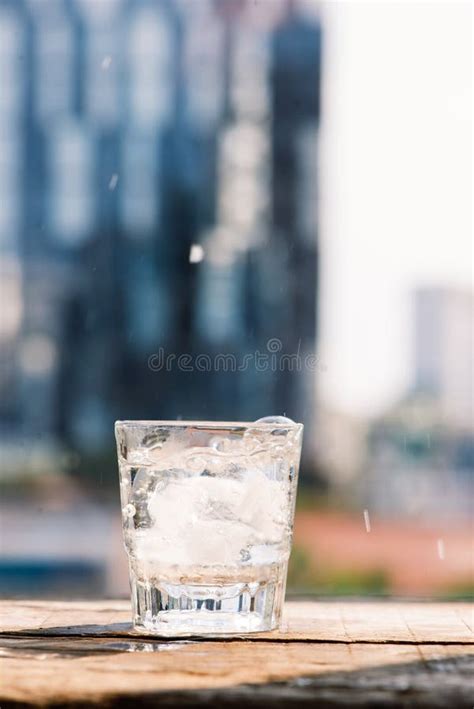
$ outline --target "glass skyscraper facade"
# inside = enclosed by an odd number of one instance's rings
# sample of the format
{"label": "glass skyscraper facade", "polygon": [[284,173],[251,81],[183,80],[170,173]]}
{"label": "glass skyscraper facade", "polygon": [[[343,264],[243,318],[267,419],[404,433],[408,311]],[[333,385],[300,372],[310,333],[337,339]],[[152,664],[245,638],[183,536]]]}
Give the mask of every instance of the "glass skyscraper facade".
{"label": "glass skyscraper facade", "polygon": [[98,450],[110,443],[114,418],[199,418],[249,420],[268,414],[286,415],[310,424],[313,416],[314,371],[290,365],[260,370],[252,363],[235,371],[224,365],[204,371],[149,366],[153,353],[196,356],[233,355],[239,363],[255,352],[304,357],[315,354],[317,337],[317,150],[321,36],[318,22],[299,13],[297,3],[189,0],[1,0],[0,7],[0,235],[4,313],[1,336],[4,359],[1,376],[0,418],[3,432],[14,438],[62,445],[79,450]]}

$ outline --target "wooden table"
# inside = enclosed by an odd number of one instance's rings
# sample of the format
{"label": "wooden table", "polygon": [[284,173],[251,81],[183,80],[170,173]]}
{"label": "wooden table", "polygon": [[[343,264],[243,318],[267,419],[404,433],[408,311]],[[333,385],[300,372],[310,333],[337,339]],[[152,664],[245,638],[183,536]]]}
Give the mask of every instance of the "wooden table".
{"label": "wooden table", "polygon": [[140,635],[130,627],[130,608],[127,601],[68,602],[2,601],[1,646],[2,661],[0,707],[48,705],[126,707],[146,706],[247,707],[413,707],[449,707],[455,709],[474,706],[472,607],[465,603],[426,603],[370,601],[343,601],[287,602],[281,631],[229,639],[167,640]]}

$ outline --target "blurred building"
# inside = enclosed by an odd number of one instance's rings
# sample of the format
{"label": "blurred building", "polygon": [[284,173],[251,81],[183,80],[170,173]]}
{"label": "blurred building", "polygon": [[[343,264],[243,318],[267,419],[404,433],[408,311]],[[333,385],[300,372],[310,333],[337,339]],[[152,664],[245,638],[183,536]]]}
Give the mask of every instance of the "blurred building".
{"label": "blurred building", "polygon": [[337,490],[338,498],[342,501],[349,501],[353,496],[355,483],[365,474],[367,458],[367,440],[369,425],[368,420],[320,404],[317,411],[316,428],[317,432],[315,445],[317,461],[321,471],[321,477],[327,481],[333,492]]}
{"label": "blurred building", "polygon": [[473,345],[474,299],[472,292],[459,290],[432,287],[418,289],[414,296],[415,332],[415,376],[414,391],[434,397],[443,415],[450,424],[468,428],[473,426],[473,405],[474,401],[473,382]]}
{"label": "blurred building", "polygon": [[440,520],[469,520],[472,514],[472,495],[474,491],[474,434],[472,372],[472,361],[474,300],[471,293],[440,288],[418,289],[414,295],[414,334],[415,352],[413,385],[405,398],[371,425],[368,437],[367,465],[363,480],[365,504],[373,510],[386,515],[404,515]]}
{"label": "blurred building", "polygon": [[416,396],[395,407],[372,425],[368,439],[367,462],[361,485],[364,506],[376,513],[390,517],[410,517],[440,522],[466,522],[472,519],[472,498],[474,491],[474,438],[471,430],[449,426],[433,399]]}
{"label": "blurred building", "polygon": [[[148,365],[149,357],[161,347],[168,355],[233,353],[238,360],[257,351],[269,354],[268,340],[278,339],[281,354],[314,354],[316,346],[317,240],[317,134],[319,118],[320,25],[298,15],[297,3],[276,1],[268,11],[250,2],[111,0],[4,0],[0,6],[0,144],[0,231],[5,315],[0,334],[5,363],[1,379],[1,437],[95,452],[110,444],[114,418],[226,418],[250,420],[273,412],[310,423],[313,415],[313,372],[272,369],[260,372],[252,365],[241,371],[153,371]],[[200,264],[189,258],[193,244],[202,246]]]}

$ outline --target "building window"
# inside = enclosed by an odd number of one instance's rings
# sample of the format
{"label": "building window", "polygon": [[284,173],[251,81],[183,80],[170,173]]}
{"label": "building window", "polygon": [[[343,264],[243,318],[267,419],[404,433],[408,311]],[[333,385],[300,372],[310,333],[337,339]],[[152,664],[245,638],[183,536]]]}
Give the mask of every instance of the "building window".
{"label": "building window", "polygon": [[266,119],[270,112],[270,87],[269,78],[270,56],[268,34],[246,27],[236,33],[232,65],[231,98],[232,105],[237,116],[259,121]]}
{"label": "building window", "polygon": [[66,16],[58,14],[52,17],[47,16],[43,22],[39,22],[37,27],[36,58],[34,65],[36,73],[36,90],[37,112],[40,119],[45,120],[57,114],[65,114],[71,112],[73,104],[73,66],[74,38],[72,29]]}
{"label": "building window", "polygon": [[132,19],[129,37],[129,83],[131,120],[139,126],[148,127],[165,124],[171,115],[173,100],[173,52],[171,28],[168,20],[158,8],[146,7],[139,10]]}
{"label": "building window", "polygon": [[158,177],[158,142],[154,134],[145,134],[129,133],[124,136],[123,147],[121,201],[122,220],[125,228],[130,235],[137,236],[147,233],[157,227],[160,203]]}
{"label": "building window", "polygon": [[190,8],[186,8],[186,12],[184,68],[187,91],[188,111],[192,124],[201,129],[212,128],[218,122],[223,110],[224,88],[223,74],[224,54],[224,33],[223,26],[207,3],[195,3],[193,11],[189,12]]}
{"label": "building window", "polygon": [[108,27],[94,27],[89,30],[87,45],[86,64],[86,79],[85,83],[86,95],[86,111],[91,120],[102,126],[114,127],[120,120],[119,82],[121,78],[120,73],[119,59],[120,53],[117,48],[118,32]]}
{"label": "building window", "polygon": [[51,200],[51,226],[56,238],[66,245],[75,245],[81,243],[90,233],[93,227],[95,205],[93,187],[93,142],[86,129],[76,122],[70,121],[57,126],[50,140]]}
{"label": "building window", "polygon": [[11,127],[19,121],[23,112],[24,102],[25,77],[22,52],[24,44],[23,26],[18,17],[10,9],[0,7],[0,127]]}

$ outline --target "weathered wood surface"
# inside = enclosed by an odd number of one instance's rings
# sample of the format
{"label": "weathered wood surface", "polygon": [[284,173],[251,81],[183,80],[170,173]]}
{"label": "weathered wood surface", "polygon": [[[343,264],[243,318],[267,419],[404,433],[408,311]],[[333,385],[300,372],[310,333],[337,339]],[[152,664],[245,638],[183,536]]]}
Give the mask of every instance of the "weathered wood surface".
{"label": "weathered wood surface", "polygon": [[140,635],[130,627],[130,607],[126,601],[73,602],[5,601],[0,603],[1,619],[0,649],[2,657],[0,706],[135,706],[175,706],[218,707],[311,706],[331,707],[356,706],[389,707],[474,707],[472,606],[464,603],[354,602],[288,602],[281,631],[229,639],[169,640]]}

